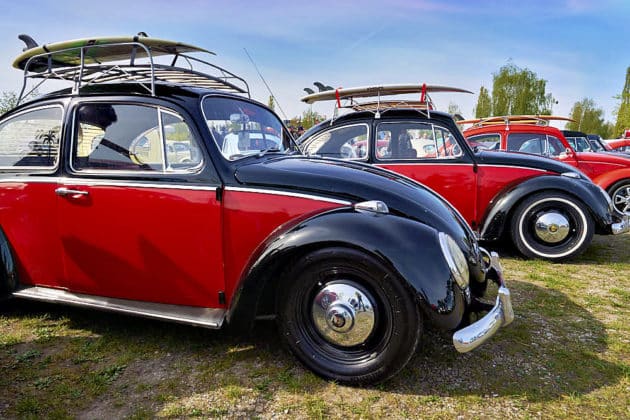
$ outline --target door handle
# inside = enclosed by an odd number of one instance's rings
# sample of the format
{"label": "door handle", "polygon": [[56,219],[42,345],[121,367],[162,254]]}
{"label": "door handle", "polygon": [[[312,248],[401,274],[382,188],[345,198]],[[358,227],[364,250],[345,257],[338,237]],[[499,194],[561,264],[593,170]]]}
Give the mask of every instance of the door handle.
{"label": "door handle", "polygon": [[86,196],[90,193],[88,191],[76,190],[71,189],[62,187],[55,189],[55,193],[59,196],[68,196],[72,198],[78,198],[82,196]]}

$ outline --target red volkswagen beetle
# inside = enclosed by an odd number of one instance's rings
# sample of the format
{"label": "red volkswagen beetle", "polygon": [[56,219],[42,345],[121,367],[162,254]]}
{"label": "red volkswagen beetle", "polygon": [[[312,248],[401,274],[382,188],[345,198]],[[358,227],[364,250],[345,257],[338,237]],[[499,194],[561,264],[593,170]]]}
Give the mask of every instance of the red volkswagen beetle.
{"label": "red volkswagen beetle", "polygon": [[493,144],[496,150],[534,154],[554,159],[568,164],[579,169],[609,194],[616,209],[621,212],[630,214],[630,158],[621,154],[607,154],[591,152],[576,152],[560,130],[548,125],[549,120],[568,120],[564,117],[548,116],[527,116],[491,117],[486,119],[458,121],[459,125],[474,124],[469,128],[464,130],[463,134],[469,142]]}

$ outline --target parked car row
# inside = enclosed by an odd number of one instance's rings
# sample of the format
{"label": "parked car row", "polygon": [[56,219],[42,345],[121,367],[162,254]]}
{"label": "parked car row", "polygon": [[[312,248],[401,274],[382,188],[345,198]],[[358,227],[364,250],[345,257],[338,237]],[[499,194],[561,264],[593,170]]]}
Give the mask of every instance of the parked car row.
{"label": "parked car row", "polygon": [[[311,156],[325,156],[364,162],[402,174],[431,188],[455,206],[480,239],[494,242],[507,236],[524,256],[558,261],[577,256],[587,248],[594,234],[617,234],[627,231],[630,203],[627,199],[630,183],[630,160],[615,156],[603,157],[593,154],[577,156],[557,129],[539,123],[543,118],[524,117],[494,118],[482,121],[483,127],[464,131],[466,141],[450,115],[433,110],[430,102],[402,101],[380,101],[377,112],[365,109],[356,99],[368,96],[382,97],[401,92],[400,85],[344,89],[308,95],[301,99],[305,102],[348,99],[354,111],[315,126],[298,139],[302,151]],[[419,153],[417,142],[420,137],[432,144],[436,153],[429,155]],[[369,144],[365,152],[348,156],[341,151],[360,142]],[[406,90],[423,94],[434,91],[445,91],[445,87],[418,86]],[[574,168],[579,164],[601,183],[601,188],[591,182],[583,172]],[[554,155],[571,164],[546,159]],[[502,153],[497,150],[517,151],[522,153]],[[459,121],[458,123],[480,123],[480,121]],[[614,204],[606,191],[602,188],[608,188]]]}
{"label": "parked car row", "polygon": [[[628,217],[616,211],[607,194],[570,165],[530,155],[477,151],[470,147],[449,115],[418,107],[372,105],[309,130],[297,145],[280,119],[266,106],[252,99],[245,79],[193,55],[208,51],[188,44],[139,36],[86,39],[36,46],[32,40],[13,65],[25,74],[24,82],[54,79],[68,82],[73,86],[22,104],[0,117],[0,296],[60,303],[137,315],[210,328],[248,331],[257,319],[276,319],[282,342],[305,366],[323,377],[352,385],[383,381],[400,371],[414,354],[426,324],[453,332],[454,349],[463,353],[477,348],[515,318],[498,255],[479,246],[478,239],[493,240],[508,234],[525,256],[559,260],[577,255],[587,247],[594,233],[611,234],[628,231]],[[406,85],[392,90],[423,93],[453,88]],[[170,65],[158,64],[158,56],[165,56]]]}

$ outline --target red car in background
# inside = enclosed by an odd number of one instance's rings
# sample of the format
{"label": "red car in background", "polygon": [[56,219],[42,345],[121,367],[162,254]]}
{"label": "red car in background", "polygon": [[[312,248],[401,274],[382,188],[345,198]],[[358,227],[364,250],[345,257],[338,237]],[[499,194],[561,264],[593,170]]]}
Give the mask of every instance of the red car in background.
{"label": "red car in background", "polygon": [[606,142],[608,146],[610,146],[611,149],[615,151],[626,152],[630,152],[630,138],[622,138],[618,139],[608,140]]}
{"label": "red car in background", "polygon": [[565,117],[520,115],[522,116],[494,117],[482,119],[458,121],[459,125],[474,124],[469,128],[462,131],[469,144],[484,144],[484,148],[513,152],[518,152],[539,155],[555,159],[578,168],[609,194],[616,209],[621,212],[630,214],[630,158],[620,155],[585,152],[576,152],[559,129],[549,126],[549,121],[556,120],[569,120]]}

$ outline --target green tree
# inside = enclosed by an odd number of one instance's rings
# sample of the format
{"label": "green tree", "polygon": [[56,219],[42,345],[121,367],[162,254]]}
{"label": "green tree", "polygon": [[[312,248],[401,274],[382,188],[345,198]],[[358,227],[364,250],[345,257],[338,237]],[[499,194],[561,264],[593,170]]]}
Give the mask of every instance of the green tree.
{"label": "green tree", "polygon": [[492,115],[492,98],[491,98],[488,90],[483,86],[481,86],[479,93],[477,104],[474,110],[475,118],[483,118],[488,117]]}
{"label": "green tree", "polygon": [[614,128],[613,137],[619,137],[623,134],[624,130],[630,128],[630,67],[627,68],[625,84],[622,92],[620,96],[618,97],[621,101],[617,110],[617,119]]}
{"label": "green tree", "polygon": [[593,99],[585,98],[580,101],[575,103],[569,116],[575,121],[567,123],[566,128],[570,130],[581,131],[587,133],[591,133],[598,134],[604,138],[606,138],[610,135],[609,131],[610,125],[605,122],[603,116],[604,112],[602,108],[597,107]]}
{"label": "green tree", "polygon": [[534,72],[526,68],[522,69],[510,62],[498,70],[498,72],[493,74],[492,107],[493,115],[551,114],[552,106],[556,101],[551,94],[546,94],[546,80],[538,78]]}
{"label": "green tree", "polygon": [[302,126],[306,130],[310,128],[320,122],[326,119],[326,117],[316,112],[311,109],[308,109],[303,112],[301,116],[292,118],[290,121],[290,125],[294,127]]}
{"label": "green tree", "polygon": [[3,91],[0,95],[0,114],[3,114],[13,108],[17,105],[17,93],[10,91]]}

